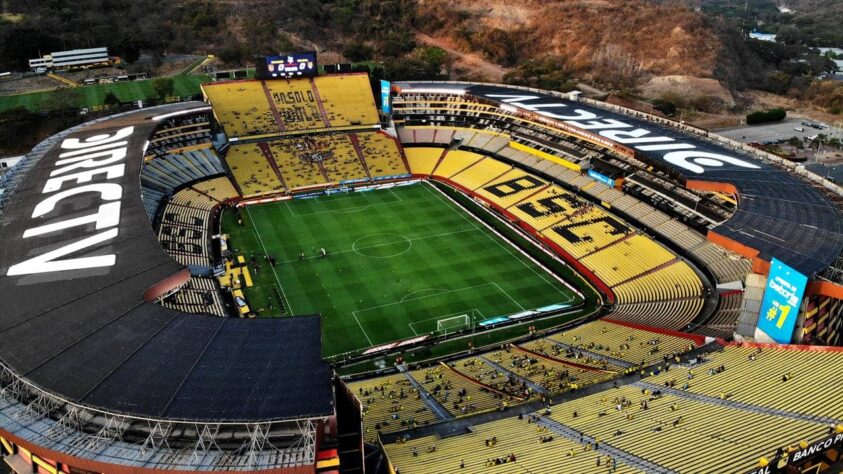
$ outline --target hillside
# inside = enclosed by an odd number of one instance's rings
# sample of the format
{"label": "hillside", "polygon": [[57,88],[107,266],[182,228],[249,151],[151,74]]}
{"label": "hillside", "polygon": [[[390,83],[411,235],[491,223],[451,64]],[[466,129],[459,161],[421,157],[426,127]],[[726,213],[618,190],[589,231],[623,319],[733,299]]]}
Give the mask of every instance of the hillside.
{"label": "hillside", "polygon": [[552,57],[569,73],[590,81],[612,87],[633,87],[655,76],[678,75],[713,78],[722,45],[713,30],[707,27],[702,16],[686,7],[675,3],[663,4],[642,0],[567,0],[551,1],[529,0],[517,3],[498,0],[418,0],[420,30],[433,37],[446,39],[456,48],[464,52],[479,52],[489,60],[505,67],[527,60]]}

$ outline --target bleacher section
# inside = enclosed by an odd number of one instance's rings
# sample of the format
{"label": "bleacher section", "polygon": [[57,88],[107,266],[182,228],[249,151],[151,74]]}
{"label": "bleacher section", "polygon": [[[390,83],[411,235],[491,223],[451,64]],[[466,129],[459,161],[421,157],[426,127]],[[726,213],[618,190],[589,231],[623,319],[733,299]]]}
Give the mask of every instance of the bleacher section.
{"label": "bleacher section", "polygon": [[614,378],[618,373],[608,370],[607,366],[591,369],[571,364],[549,353],[532,352],[516,346],[510,346],[503,350],[494,352],[488,356],[490,360],[523,378],[528,380],[538,385],[549,393],[558,393]]}
{"label": "bleacher section", "polygon": [[456,417],[480,413],[501,408],[505,396],[480,385],[461,375],[447,364],[442,363],[426,369],[420,369],[410,372],[410,376],[420,384],[428,394],[432,395],[450,414]]}
{"label": "bleacher section", "polygon": [[172,117],[161,122],[151,138],[146,153],[145,160],[160,157],[168,153],[180,153],[183,149],[200,148],[207,147],[211,140],[210,119],[208,112]]}
{"label": "bleacher section", "polygon": [[[630,385],[599,393],[556,406],[549,419],[597,439],[601,442],[677,472],[710,472],[716,465],[716,472],[745,472],[757,465],[759,457],[764,456],[771,460],[777,447],[792,445],[803,439],[816,439],[827,433],[827,426],[817,423],[787,418],[664,394],[656,396],[649,390]],[[648,408],[642,408],[645,400]]]}
{"label": "bleacher section", "polygon": [[213,264],[208,233],[210,214],[210,210],[183,205],[176,203],[175,199],[167,203],[163,213],[158,235],[159,240],[163,248],[177,261],[185,265],[209,267]]}
{"label": "bleacher section", "polygon": [[227,163],[236,182],[244,196],[276,192],[284,189],[282,183],[258,145],[250,142],[250,144],[237,144],[230,147],[225,157]]}
{"label": "bleacher section", "polygon": [[194,275],[185,286],[175,293],[165,298],[161,302],[162,306],[178,310],[184,312],[202,314],[209,314],[214,316],[225,317],[227,314],[224,308],[220,294],[220,290],[213,278],[195,277]]}
{"label": "bleacher section", "polygon": [[[727,346],[720,352],[712,352],[706,356],[707,361],[687,368],[683,367],[655,376],[650,381],[655,384],[663,384],[678,375],[683,378],[691,371],[694,377],[688,381],[688,392],[776,409],[790,411],[809,416],[822,416],[843,420],[843,393],[839,388],[840,365],[842,353],[838,351],[807,350],[803,351],[768,347],[761,348],[751,347]],[[721,365],[725,370],[719,373],[714,373]]]}
{"label": "bleacher section", "polygon": [[202,149],[186,151],[178,154],[170,154],[145,162],[142,177],[145,182],[154,184],[170,191],[185,183],[198,180],[206,177],[225,173],[225,169],[213,148],[206,148]]}
{"label": "bleacher section", "polygon": [[431,174],[435,168],[443,154],[446,150],[439,148],[415,148],[406,148],[404,151],[412,173],[426,176]]}
{"label": "bleacher section", "polygon": [[432,412],[421,398],[421,393],[416,390],[404,374],[397,374],[348,384],[350,390],[360,401],[362,406],[365,425],[364,439],[369,442],[374,442],[379,432],[387,433],[424,425],[436,420],[436,415]]}
{"label": "bleacher section", "polygon": [[[474,426],[471,433],[439,440],[436,436],[420,437],[404,443],[386,444],[385,449],[390,464],[401,474],[460,473],[512,473],[555,474],[559,473],[602,474],[613,472],[620,474],[644,473],[616,460],[613,471],[607,466],[613,462],[605,455],[593,450],[585,451],[582,444],[566,439],[523,419],[509,418]],[[505,463],[495,464],[494,459],[506,459]],[[496,442],[491,446],[485,441],[494,438]],[[509,455],[515,455],[514,461]]]}
{"label": "bleacher section", "polygon": [[284,191],[294,191],[301,188],[351,181],[365,181],[387,177],[402,176],[408,173],[397,144],[392,138],[377,132],[358,133],[328,133],[291,137],[255,143],[232,145],[226,159],[244,196]]}
{"label": "bleacher section", "polygon": [[309,79],[284,79],[278,80],[263,81],[270,101],[270,107],[276,109],[283,131],[313,130],[328,127],[320,111],[320,106],[317,100],[317,95],[314,90]]}
{"label": "bleacher section", "polygon": [[229,137],[237,137],[261,135],[279,133],[279,127],[274,118],[262,84],[258,81],[236,81],[205,84],[202,87],[206,100],[211,103],[217,120]]}
{"label": "bleacher section", "polygon": [[473,165],[484,158],[484,156],[476,153],[460,150],[455,150],[447,152],[431,174],[445,178],[449,178],[463,170]]}
{"label": "bleacher section", "polygon": [[211,147],[209,117],[206,112],[188,115],[172,117],[161,122],[152,136],[144,158],[144,163],[141,176],[143,185],[141,189],[144,205],[150,220],[154,220],[162,201],[173,193],[174,189],[186,183],[217,174],[225,174],[225,169],[216,153]]}
{"label": "bleacher section", "polygon": [[323,105],[325,116],[331,127],[345,127],[377,124],[379,119],[370,83],[366,74],[350,74],[348,75],[329,75],[314,77],[313,82]]}
{"label": "bleacher section", "polygon": [[379,119],[367,74],[321,76],[311,79],[307,78],[258,81],[239,81],[206,84],[202,86],[206,99],[211,103],[218,122],[230,138],[277,136],[330,129],[372,128],[377,126]]}
{"label": "bleacher section", "polygon": [[525,345],[526,348],[539,352],[549,352],[558,358],[566,359],[578,363],[603,368],[611,368],[613,364],[610,359],[609,366],[605,365],[606,360],[596,356],[602,356],[637,366],[646,366],[663,360],[665,357],[686,352],[696,347],[695,342],[689,338],[655,333],[642,329],[637,329],[603,320],[598,322],[582,325],[575,328],[551,335],[544,339]]}
{"label": "bleacher section", "polygon": [[196,191],[203,195],[214,205],[236,198],[239,194],[228,177],[219,177],[195,183],[191,187]]}
{"label": "bleacher section", "polygon": [[[833,382],[843,352],[769,346],[762,347],[716,346],[707,355],[691,357],[685,363],[663,362],[654,375],[557,404],[534,413],[509,413],[496,420],[477,424],[459,423],[467,428],[447,427],[417,434],[406,432],[383,441],[383,448],[392,468],[404,473],[451,472],[546,472],[621,472],[628,467],[647,472],[751,472],[768,464],[775,465],[779,458],[843,431],[843,395]],[[621,352],[633,359],[644,358],[659,363],[663,353],[645,354],[640,351],[652,347],[653,334],[598,321],[557,336],[571,341],[616,346],[628,336],[630,349]],[[683,338],[658,335],[663,351],[673,347],[682,350]]]}
{"label": "bleacher section", "polygon": [[229,199],[236,198],[238,194],[227,177],[218,177],[191,185],[178,191],[167,203],[164,209],[158,231],[159,239],[164,249],[176,260],[185,265],[209,267],[213,264],[209,238],[210,238],[211,213],[214,208]]}
{"label": "bleacher section", "polygon": [[[519,345],[509,344],[502,348],[420,368],[401,374],[389,375],[349,383],[349,387],[367,409],[364,421],[368,439],[374,439],[379,431],[385,433],[407,429],[410,417],[420,425],[441,421],[424,401],[434,400],[452,417],[464,417],[515,406],[542,396],[581,389],[587,386],[610,380],[639,367],[675,357],[696,347],[692,336],[667,335],[600,320]],[[421,392],[415,390],[413,381],[419,385]]]}
{"label": "bleacher section", "polygon": [[381,133],[363,133],[351,135],[359,141],[360,151],[365,158],[371,178],[375,178],[400,175],[404,175],[408,173],[407,167],[401,156],[400,150],[393,138]]}

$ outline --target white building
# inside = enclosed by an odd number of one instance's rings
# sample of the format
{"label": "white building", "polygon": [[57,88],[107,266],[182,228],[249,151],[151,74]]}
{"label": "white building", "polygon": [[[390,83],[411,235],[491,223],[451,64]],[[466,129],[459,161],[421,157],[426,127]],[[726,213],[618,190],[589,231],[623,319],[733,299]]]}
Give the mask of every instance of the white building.
{"label": "white building", "polygon": [[67,51],[53,52],[40,58],[30,59],[29,64],[31,69],[36,71],[45,70],[63,69],[109,63],[108,49],[105,46],[100,48],[80,49]]}
{"label": "white building", "polygon": [[748,34],[750,38],[762,41],[772,42],[776,42],[776,34],[765,33],[753,31]]}

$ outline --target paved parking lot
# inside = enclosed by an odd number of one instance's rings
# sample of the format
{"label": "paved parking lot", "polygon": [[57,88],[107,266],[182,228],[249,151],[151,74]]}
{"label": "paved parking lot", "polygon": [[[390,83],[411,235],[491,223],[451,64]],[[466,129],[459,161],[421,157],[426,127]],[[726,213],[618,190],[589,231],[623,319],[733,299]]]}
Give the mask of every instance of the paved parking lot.
{"label": "paved parking lot", "polygon": [[[801,139],[806,138],[822,133],[829,134],[829,129],[820,130],[801,124],[804,119],[794,118],[788,118],[781,122],[760,125],[746,126],[735,128],[718,130],[714,133],[739,141],[746,143],[762,143],[766,141],[770,141],[785,140],[795,136]],[[805,131],[801,132],[794,130],[799,127]]]}

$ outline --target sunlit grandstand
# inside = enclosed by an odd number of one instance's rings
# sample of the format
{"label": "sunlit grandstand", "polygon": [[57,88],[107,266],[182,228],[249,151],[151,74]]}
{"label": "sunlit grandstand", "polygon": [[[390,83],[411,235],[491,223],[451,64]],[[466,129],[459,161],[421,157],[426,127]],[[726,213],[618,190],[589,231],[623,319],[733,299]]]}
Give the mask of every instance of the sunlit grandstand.
{"label": "sunlit grandstand", "polygon": [[[46,140],[1,178],[0,287],[0,451],[16,472],[108,472],[211,471],[389,473],[822,472],[837,463],[843,445],[843,402],[836,378],[842,365],[843,236],[839,206],[842,189],[774,157],[683,124],[567,94],[477,83],[373,82],[366,73],[321,74],[311,71],[203,84],[203,100],[143,109],[85,123]],[[316,53],[274,58],[292,72]]]}

